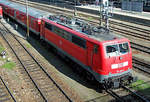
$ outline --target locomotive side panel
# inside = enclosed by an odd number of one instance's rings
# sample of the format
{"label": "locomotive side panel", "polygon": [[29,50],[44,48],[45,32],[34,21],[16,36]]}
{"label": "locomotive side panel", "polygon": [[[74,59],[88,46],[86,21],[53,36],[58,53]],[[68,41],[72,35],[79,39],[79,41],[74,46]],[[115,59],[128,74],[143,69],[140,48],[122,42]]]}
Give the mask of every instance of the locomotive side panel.
{"label": "locomotive side panel", "polygon": [[[86,41],[84,39],[80,39],[80,38],[74,35],[72,35],[74,34],[68,31],[63,30],[65,29],[59,28],[61,27],[56,25],[58,24],[53,24],[53,26],[49,23],[46,22],[46,24],[45,26],[43,25],[45,27],[40,27],[45,29],[43,30],[42,28],[41,32],[41,36],[42,36],[48,41],[52,43],[58,48],[59,48],[65,52],[66,52],[67,56],[69,56],[76,59],[77,60],[81,63],[86,65],[87,60],[86,57],[87,52],[86,49],[87,51],[86,46]],[[43,24],[43,22],[41,23]]]}

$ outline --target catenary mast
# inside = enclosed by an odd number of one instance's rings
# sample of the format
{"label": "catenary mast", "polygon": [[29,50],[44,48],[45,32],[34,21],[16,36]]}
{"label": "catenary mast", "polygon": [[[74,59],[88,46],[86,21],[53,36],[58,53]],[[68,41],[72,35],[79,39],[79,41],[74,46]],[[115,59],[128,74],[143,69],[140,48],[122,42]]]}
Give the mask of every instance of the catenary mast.
{"label": "catenary mast", "polygon": [[105,21],[105,25],[104,25],[106,29],[110,30],[109,29],[109,7],[108,0],[101,0],[100,5],[100,26],[102,26],[102,21],[104,20]]}

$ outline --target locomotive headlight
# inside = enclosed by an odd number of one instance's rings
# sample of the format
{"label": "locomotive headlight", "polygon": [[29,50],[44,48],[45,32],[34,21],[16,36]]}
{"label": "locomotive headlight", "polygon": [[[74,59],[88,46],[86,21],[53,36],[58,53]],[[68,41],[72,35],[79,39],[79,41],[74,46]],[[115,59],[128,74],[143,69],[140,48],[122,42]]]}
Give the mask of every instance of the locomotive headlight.
{"label": "locomotive headlight", "polygon": [[128,61],[127,61],[123,63],[123,67],[128,66]]}
{"label": "locomotive headlight", "polygon": [[112,63],[111,68],[114,69],[123,67],[128,66],[128,61],[125,62],[117,64],[113,64]]}
{"label": "locomotive headlight", "polygon": [[113,69],[115,69],[119,67],[118,64],[112,64],[111,67]]}

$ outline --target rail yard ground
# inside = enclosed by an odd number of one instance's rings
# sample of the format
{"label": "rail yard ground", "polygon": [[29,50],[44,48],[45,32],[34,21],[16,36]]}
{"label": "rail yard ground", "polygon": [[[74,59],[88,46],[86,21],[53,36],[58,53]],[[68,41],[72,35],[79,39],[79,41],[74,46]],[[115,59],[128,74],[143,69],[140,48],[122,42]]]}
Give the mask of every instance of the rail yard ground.
{"label": "rail yard ground", "polygon": [[[77,102],[81,99],[82,101],[89,102],[99,102],[101,101],[106,102],[115,101],[115,99],[111,96],[106,94],[100,93],[96,86],[97,85],[92,85],[90,84],[81,77],[76,74],[76,73],[72,71],[71,66],[70,66],[53,53],[48,49],[41,44],[39,43],[37,39],[34,39],[35,36],[31,37],[29,41],[29,43],[25,40],[23,36],[26,33],[20,27],[17,31],[21,32],[16,34],[22,37],[17,38],[22,41],[22,42],[32,54],[42,65],[46,66],[46,70],[55,78],[59,78],[57,82],[68,92],[66,93],[72,93],[73,99],[78,99],[76,100],[72,100]],[[39,93],[33,84],[31,80],[28,79],[26,74],[19,68],[20,65],[15,63],[15,58],[12,54],[10,49],[4,40],[0,36],[0,53],[2,49],[6,51],[6,60],[1,57],[0,58],[0,72],[2,77],[6,83],[6,84],[17,101],[20,102],[24,101],[25,102],[41,102],[42,100]],[[129,86],[130,88],[136,92],[141,94],[147,98],[150,99],[150,75],[136,69],[136,71],[134,68],[133,75],[138,77],[138,81]],[[132,53],[133,51],[133,56],[139,58],[148,63],[150,62],[150,54],[139,51],[133,48]],[[124,36],[129,38],[129,39],[135,43],[136,43],[149,47],[149,42],[148,40],[144,40],[140,38],[133,36],[125,34],[124,35]],[[127,93],[123,93],[118,90],[114,90],[117,91],[123,97],[127,97],[128,95]],[[114,25],[116,24],[112,25],[110,26],[116,26]],[[134,34],[137,35],[139,34]]]}
{"label": "rail yard ground", "polygon": [[[31,38],[29,43],[23,38],[21,37],[23,36],[21,35],[26,33],[22,30],[20,30],[21,34],[17,33],[17,35],[21,36],[19,38],[33,55],[34,56],[41,61],[41,64],[43,64],[47,66],[47,71],[50,71],[51,75],[56,78],[60,78],[58,82],[59,84],[59,81],[62,86],[62,83],[60,82],[66,83],[61,87],[63,87],[67,90],[72,90],[70,91],[76,95],[73,97],[79,97],[84,101],[89,102],[93,100],[95,100],[97,102],[102,101],[106,102],[114,100],[115,99],[111,96],[101,93],[92,85],[87,82],[82,78],[72,71],[70,67],[57,56],[45,48],[35,39]],[[11,50],[10,49],[4,40],[0,36],[0,43],[1,49],[5,49],[6,53],[6,60],[1,60],[1,69],[0,67],[1,76],[2,76],[11,92],[17,101],[21,101],[28,102],[30,101],[35,102],[39,101],[40,102],[43,100],[40,97],[39,93],[36,89],[35,87],[29,79],[27,79],[27,75],[24,74],[20,69],[18,65],[14,65],[10,68],[5,67],[7,68],[2,67],[3,64],[7,62],[8,58],[11,62],[15,62],[14,59],[14,55],[11,54]],[[136,90],[141,93],[141,92],[146,94],[148,98],[148,94],[150,91],[150,81],[149,76],[145,76],[143,73],[139,72],[133,71],[133,74],[139,78],[138,82],[137,82],[130,86],[133,87],[133,90]],[[66,86],[70,86],[68,87],[66,89]],[[124,96],[125,97],[123,93],[122,96]],[[78,95],[75,94],[77,93]]]}

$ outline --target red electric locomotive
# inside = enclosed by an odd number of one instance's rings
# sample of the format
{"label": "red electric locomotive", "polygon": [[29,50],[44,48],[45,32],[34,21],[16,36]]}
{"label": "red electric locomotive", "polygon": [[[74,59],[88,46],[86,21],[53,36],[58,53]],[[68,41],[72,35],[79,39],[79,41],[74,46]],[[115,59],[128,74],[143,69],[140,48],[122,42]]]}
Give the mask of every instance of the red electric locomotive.
{"label": "red electric locomotive", "polygon": [[70,59],[77,63],[78,65],[83,66],[80,68],[83,68],[87,70],[87,75],[91,74],[90,75],[91,79],[95,79],[101,83],[103,83],[109,87],[119,87],[122,83],[120,82],[124,82],[124,80],[128,80],[128,82],[132,82],[133,78],[131,74],[132,66],[132,53],[130,45],[129,40],[120,36],[114,34],[110,32],[103,28],[99,28],[92,26],[85,22],[77,19],[73,19],[67,18],[69,17],[51,15],[48,19],[43,18],[42,21],[41,28],[40,32],[41,38],[45,40]]}
{"label": "red electric locomotive", "polygon": [[[80,70],[84,69],[86,74],[91,80],[95,79],[100,83],[105,85],[110,88],[111,87],[118,87],[126,82],[127,83],[128,83],[132,82],[134,78],[133,78],[131,73],[132,71],[132,53],[130,45],[129,40],[125,38],[115,34],[104,28],[100,27],[95,27],[82,20],[69,17],[67,17],[60,15],[53,15],[46,12],[31,8],[29,8],[29,16],[30,30],[33,31],[33,30],[38,34],[40,34],[40,38],[44,40],[54,47],[60,53],[64,56],[70,59],[78,65],[81,66],[77,69]],[[8,12],[4,11],[4,12],[11,17],[23,25],[26,26],[26,21],[25,6],[14,3],[8,4],[7,5],[6,0],[1,0],[0,3],[3,7],[7,7]]]}

